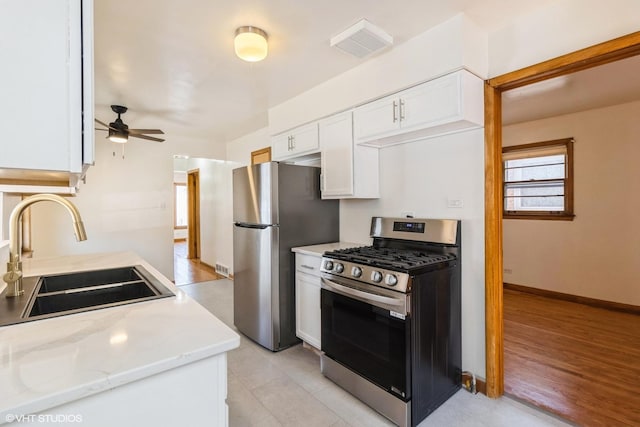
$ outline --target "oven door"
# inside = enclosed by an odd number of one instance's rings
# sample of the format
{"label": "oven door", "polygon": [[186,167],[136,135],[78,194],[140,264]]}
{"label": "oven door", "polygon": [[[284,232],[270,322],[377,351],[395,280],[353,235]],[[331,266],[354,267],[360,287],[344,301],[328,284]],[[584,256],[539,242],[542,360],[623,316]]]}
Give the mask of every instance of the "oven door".
{"label": "oven door", "polygon": [[406,401],[411,398],[410,361],[410,317],[407,313],[407,295],[381,289],[379,293],[372,294],[356,287],[354,281],[342,278],[338,279],[323,277],[321,293],[321,340],[322,350],[327,356],[387,391]]}

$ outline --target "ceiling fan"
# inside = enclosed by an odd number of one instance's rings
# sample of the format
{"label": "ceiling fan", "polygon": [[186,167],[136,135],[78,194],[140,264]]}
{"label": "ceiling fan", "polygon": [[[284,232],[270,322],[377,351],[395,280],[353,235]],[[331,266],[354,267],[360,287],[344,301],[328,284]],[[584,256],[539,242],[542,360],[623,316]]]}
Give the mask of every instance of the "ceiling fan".
{"label": "ceiling fan", "polygon": [[121,120],[121,114],[124,114],[128,109],[127,107],[118,105],[111,105],[111,110],[118,115],[114,122],[107,124],[95,118],[95,122],[105,127],[106,129],[95,128],[97,130],[109,132],[107,138],[113,142],[123,144],[127,142],[130,137],[159,142],[163,142],[165,140],[163,139],[146,135],[147,134],[165,134],[161,129],[131,129]]}

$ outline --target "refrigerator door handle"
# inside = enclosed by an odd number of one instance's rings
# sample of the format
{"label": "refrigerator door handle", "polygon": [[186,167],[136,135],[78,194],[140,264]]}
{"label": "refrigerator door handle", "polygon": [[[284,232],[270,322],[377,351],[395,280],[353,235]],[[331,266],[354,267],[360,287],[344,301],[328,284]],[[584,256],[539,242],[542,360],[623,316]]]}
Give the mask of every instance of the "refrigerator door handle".
{"label": "refrigerator door handle", "polygon": [[273,225],[263,224],[253,224],[247,223],[237,222],[233,224],[237,227],[247,228],[258,229],[265,229]]}

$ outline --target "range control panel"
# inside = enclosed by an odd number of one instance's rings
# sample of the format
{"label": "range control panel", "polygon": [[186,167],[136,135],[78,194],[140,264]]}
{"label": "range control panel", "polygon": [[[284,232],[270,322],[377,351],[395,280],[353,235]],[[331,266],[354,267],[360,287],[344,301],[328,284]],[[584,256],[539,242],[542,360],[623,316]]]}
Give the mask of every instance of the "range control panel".
{"label": "range control panel", "polygon": [[393,226],[393,231],[398,231],[418,233],[425,233],[425,222],[406,222],[394,221]]}

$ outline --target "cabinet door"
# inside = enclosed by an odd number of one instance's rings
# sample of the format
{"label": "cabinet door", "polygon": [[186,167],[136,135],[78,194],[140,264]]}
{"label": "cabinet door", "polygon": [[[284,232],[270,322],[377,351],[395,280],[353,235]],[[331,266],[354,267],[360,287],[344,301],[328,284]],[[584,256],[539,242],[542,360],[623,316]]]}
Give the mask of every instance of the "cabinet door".
{"label": "cabinet door", "polygon": [[322,182],[322,198],[334,198],[340,196],[352,196],[354,192],[353,131],[352,113],[348,112],[333,116],[320,122],[319,127],[321,154]]}
{"label": "cabinet door", "polygon": [[394,95],[364,105],[354,110],[354,130],[356,142],[362,142],[379,138],[396,131],[400,127],[399,112],[399,101],[398,97]]}
{"label": "cabinet door", "polygon": [[318,126],[317,122],[302,126],[286,133],[272,137],[272,156],[273,160],[278,161],[319,152]]}
{"label": "cabinet door", "polygon": [[319,349],[321,348],[321,334],[320,303],[320,278],[296,270],[296,335],[309,344]]}
{"label": "cabinet door", "polygon": [[290,134],[289,133],[285,134],[279,135],[271,138],[272,158],[274,161],[278,161],[282,159],[286,158],[290,156],[291,147],[290,142]]}
{"label": "cabinet door", "polygon": [[401,128],[405,131],[436,125],[442,122],[446,122],[461,114],[460,107],[460,73],[455,73],[425,83],[410,89],[404,91],[399,94],[401,107],[400,110]]}
{"label": "cabinet door", "polygon": [[24,169],[82,172],[82,72],[81,13],[80,0],[38,0],[26,1],[3,1],[0,16],[0,44],[4,63],[0,69],[0,91],[2,98],[0,105],[0,125],[3,130],[3,146],[0,167]]}
{"label": "cabinet door", "polygon": [[292,133],[292,151],[294,155],[309,154],[307,153],[316,152],[319,150],[318,123],[312,123],[295,129]]}

